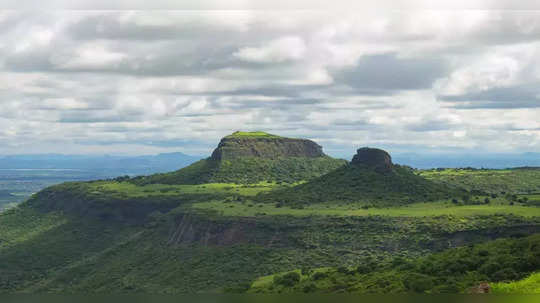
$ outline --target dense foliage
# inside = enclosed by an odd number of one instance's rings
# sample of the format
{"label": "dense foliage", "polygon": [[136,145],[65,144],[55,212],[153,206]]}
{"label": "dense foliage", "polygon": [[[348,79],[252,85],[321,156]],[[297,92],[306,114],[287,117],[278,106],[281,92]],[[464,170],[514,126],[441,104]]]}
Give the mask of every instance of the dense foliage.
{"label": "dense foliage", "polygon": [[286,157],[273,159],[250,157],[229,160],[217,161],[210,159],[201,160],[183,169],[170,173],[151,175],[153,176],[135,178],[130,181],[139,185],[150,184],[192,184],[215,183],[229,183],[250,184],[262,182],[269,182],[292,183],[304,180],[312,179],[332,171],[344,165],[346,160],[334,159],[330,157]]}
{"label": "dense foliage", "polygon": [[410,259],[399,257],[395,257],[383,262],[367,257],[355,266],[332,268],[317,271],[303,270],[299,272],[274,275],[272,279],[265,278],[254,285],[250,291],[255,292],[348,292],[371,293],[400,293],[404,292],[417,293],[454,293],[463,292],[483,281],[498,282],[519,279],[525,277],[529,274],[540,269],[540,235],[535,235],[530,237],[517,239],[502,239],[472,246],[459,247],[425,257]]}
{"label": "dense foliage", "polygon": [[436,183],[417,175],[410,168],[395,165],[391,172],[379,172],[366,166],[348,164],[327,174],[306,183],[294,187],[260,195],[257,201],[276,202],[280,204],[298,206],[323,202],[363,202],[368,206],[379,206],[402,205],[420,201],[433,201],[455,197],[459,198],[469,194],[459,189],[452,189],[447,186]]}
{"label": "dense foliage", "polygon": [[494,194],[503,195],[508,193],[517,194],[521,194],[540,193],[540,168],[522,168],[498,170],[490,169],[472,169],[441,169],[425,170],[419,171],[420,175],[433,181],[450,186],[462,188],[473,191],[482,191]]}
{"label": "dense foliage", "polygon": [[360,264],[367,255],[383,263],[395,256],[412,259],[428,252],[442,250],[450,245],[460,245],[530,231],[529,225],[538,226],[535,220],[511,216],[472,217],[468,220],[449,216],[428,218],[364,217],[326,217],[316,216],[299,218],[284,216],[260,217],[256,219],[229,218],[210,213],[197,215],[188,213],[182,208],[174,209],[166,213],[154,212],[141,224],[127,224],[123,221],[87,216],[75,216],[60,212],[42,213],[27,204],[0,215],[0,292],[24,291],[79,292],[126,292],[177,293],[221,290],[251,281],[257,277],[300,267],[349,266]]}
{"label": "dense foliage", "polygon": [[41,211],[61,211],[72,214],[87,216],[109,220],[139,222],[145,219],[147,215],[155,211],[166,212],[180,205],[217,198],[222,198],[228,195],[225,191],[215,190],[197,190],[164,186],[144,187],[138,187],[130,183],[111,181],[96,181],[94,182],[69,182],[49,187],[32,196],[25,204]]}
{"label": "dense foliage", "polygon": [[[119,292],[182,293],[230,291],[245,291],[256,277],[278,273],[252,289],[264,292],[288,291],[317,292],[461,292],[481,281],[502,281],[522,278],[538,268],[540,237],[520,238],[540,231],[540,218],[535,206],[539,196],[526,191],[482,194],[483,186],[460,189],[460,183],[443,182],[433,173],[426,179],[410,168],[395,166],[389,171],[379,171],[327,157],[284,157],[275,159],[245,157],[232,160],[202,160],[176,172],[133,178],[126,176],[102,181],[65,183],[42,190],[20,206],[0,214],[0,292]],[[517,238],[474,246],[468,245],[504,237]],[[239,133],[235,136],[272,136],[267,134]],[[492,184],[479,178],[474,184]]]}

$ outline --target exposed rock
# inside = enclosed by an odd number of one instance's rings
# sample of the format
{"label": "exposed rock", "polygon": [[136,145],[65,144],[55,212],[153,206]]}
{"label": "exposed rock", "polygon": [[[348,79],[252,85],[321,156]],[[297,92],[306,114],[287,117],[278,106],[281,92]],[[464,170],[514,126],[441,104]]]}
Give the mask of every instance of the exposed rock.
{"label": "exposed rock", "polygon": [[388,172],[392,170],[393,166],[392,160],[390,155],[385,151],[380,149],[364,147],[357,150],[357,154],[352,158],[351,164],[358,165],[363,165],[374,169],[380,172]]}
{"label": "exposed rock", "polygon": [[217,147],[212,154],[211,158],[214,160],[228,160],[243,157],[257,157],[274,159],[282,157],[320,157],[325,156],[320,145],[310,140],[304,139],[287,138],[270,135],[262,136],[252,136],[238,137],[233,134],[222,139]]}
{"label": "exposed rock", "polygon": [[470,288],[468,292],[471,294],[487,294],[491,293],[491,287],[487,282],[483,282],[478,285],[478,286]]}

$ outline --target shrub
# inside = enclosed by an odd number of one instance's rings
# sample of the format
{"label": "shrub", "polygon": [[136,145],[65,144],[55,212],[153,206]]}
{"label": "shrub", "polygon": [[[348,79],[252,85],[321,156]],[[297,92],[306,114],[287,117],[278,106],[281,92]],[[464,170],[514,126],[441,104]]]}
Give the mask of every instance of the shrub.
{"label": "shrub", "polygon": [[519,276],[514,269],[510,268],[504,268],[492,274],[492,280],[497,281],[506,281],[515,280],[519,278]]}
{"label": "shrub", "polygon": [[306,285],[303,288],[303,292],[306,293],[310,293],[316,291],[317,289],[316,285],[314,283],[310,283]]}
{"label": "shrub", "polygon": [[283,275],[274,277],[274,283],[280,285],[286,286],[287,287],[291,287],[297,284],[300,280],[300,274],[296,272],[290,272]]}
{"label": "shrub", "polygon": [[323,272],[316,272],[312,275],[312,279],[316,281],[317,280],[321,280],[327,277],[328,275],[327,273]]}
{"label": "shrub", "polygon": [[337,271],[340,273],[349,275],[347,274],[352,274],[355,272],[348,269],[350,268],[343,266],[341,266],[337,268]]}
{"label": "shrub", "polygon": [[308,276],[312,274],[313,270],[310,268],[306,267],[302,267],[301,272],[302,275],[304,275]]}
{"label": "shrub", "polygon": [[410,273],[405,277],[404,281],[403,281],[406,288],[410,291],[416,292],[418,293],[422,293],[433,288],[434,284],[433,279],[429,276],[417,273]]}

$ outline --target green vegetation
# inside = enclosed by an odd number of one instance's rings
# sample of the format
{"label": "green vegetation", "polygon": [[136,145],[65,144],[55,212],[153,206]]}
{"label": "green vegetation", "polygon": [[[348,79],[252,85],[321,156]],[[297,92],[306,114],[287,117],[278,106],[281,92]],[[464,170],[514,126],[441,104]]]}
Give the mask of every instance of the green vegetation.
{"label": "green vegetation", "polygon": [[237,131],[229,135],[224,138],[283,138],[283,137],[275,135],[260,131],[246,132],[241,131]]}
{"label": "green vegetation", "polygon": [[308,205],[300,208],[294,208],[267,203],[257,203],[248,199],[241,202],[237,202],[229,200],[223,201],[219,200],[204,202],[193,204],[192,208],[203,210],[210,210],[224,216],[250,217],[257,216],[274,216],[279,215],[302,216],[379,216],[402,217],[422,217],[453,216],[462,218],[480,215],[511,214],[526,217],[540,217],[540,207],[532,207],[520,205],[511,205],[506,202],[497,200],[489,204],[475,205],[456,205],[450,201],[444,201],[420,203],[416,203],[403,206],[380,208],[366,208],[365,204],[359,203],[336,205],[330,205],[322,203]]}
{"label": "green vegetation", "polygon": [[[64,183],[41,190],[19,206],[0,214],[0,292],[122,293],[135,292],[172,294],[206,292],[328,292],[389,293],[401,292],[442,293],[464,292],[481,281],[504,282],[519,280],[540,269],[540,235],[524,238],[540,231],[540,196],[537,186],[539,176],[535,170],[445,170],[419,171],[406,167],[392,165],[389,154],[374,149],[373,157],[358,153],[353,164],[325,156],[320,146],[309,140],[283,138],[261,132],[237,132],[223,139],[212,157],[175,172],[132,178],[126,176],[108,180]],[[14,198],[11,191],[6,193],[8,199]]]}
{"label": "green vegetation", "polygon": [[377,207],[403,205],[419,202],[434,201],[455,198],[461,198],[470,194],[458,189],[452,189],[444,185],[427,180],[415,174],[411,169],[395,165],[389,173],[381,173],[365,166],[349,164],[304,184],[291,188],[271,192],[265,195],[260,195],[257,200],[263,202],[276,202],[282,205],[300,207],[315,203],[328,203],[361,202],[370,207]]}
{"label": "green vegetation", "polygon": [[154,211],[166,212],[179,206],[216,199],[236,201],[255,195],[261,192],[285,186],[274,183],[261,183],[245,185],[216,183],[212,184],[192,185],[178,185],[152,184],[140,186],[124,181],[94,181],[92,182],[71,182],[53,186],[41,191],[30,198],[27,203],[33,207],[42,211],[63,211],[68,213],[121,221],[126,220],[141,220]]}
{"label": "green vegetation", "polygon": [[151,175],[153,176],[133,178],[130,182],[138,185],[155,184],[189,184],[222,183],[254,184],[262,182],[292,183],[315,178],[334,170],[344,165],[346,161],[335,159],[328,157],[286,157],[275,159],[249,157],[230,160],[217,161],[210,159],[205,159],[197,162],[183,169],[170,173]]}
{"label": "green vegetation", "polygon": [[[530,228],[538,225],[537,219],[505,215],[480,216],[461,218],[451,216],[407,218],[373,216],[363,217],[336,217],[314,216],[309,217],[269,216],[258,217],[256,221],[250,218],[233,218],[216,215],[210,212],[195,214],[181,205],[169,211],[154,211],[143,217],[131,213],[137,220],[117,220],[111,217],[95,217],[91,211],[77,212],[57,211],[39,212],[32,203],[25,203],[20,207],[0,214],[0,292],[22,291],[27,292],[43,291],[52,292],[125,292],[178,293],[208,291],[239,290],[257,277],[302,267],[309,268],[351,266],[370,256],[382,262],[394,256],[401,256],[408,259],[451,246],[482,241],[492,238],[530,232]],[[120,188],[126,185],[114,184]]]}
{"label": "green vegetation", "polygon": [[495,170],[487,169],[439,169],[418,171],[420,175],[430,180],[450,186],[462,188],[472,191],[481,191],[500,195],[504,195],[509,193],[516,194],[540,193],[540,169],[534,168],[518,168],[516,169]]}
{"label": "green vegetation", "polygon": [[519,281],[495,283],[491,284],[493,294],[540,294],[540,273],[534,273],[528,277]]}
{"label": "green vegetation", "polygon": [[[502,239],[477,245],[450,249],[444,252],[435,254],[425,257],[411,259],[396,257],[383,261],[366,258],[355,266],[345,266],[314,271],[288,272],[258,279],[252,285],[248,292],[266,293],[303,292],[343,292],[366,293],[451,293],[466,292],[483,281],[489,281],[494,282],[512,280],[524,277],[540,268],[540,234],[530,237],[518,239]],[[534,276],[521,283],[533,284],[538,282],[538,277]],[[495,289],[499,292],[503,292],[504,286],[497,283]]]}

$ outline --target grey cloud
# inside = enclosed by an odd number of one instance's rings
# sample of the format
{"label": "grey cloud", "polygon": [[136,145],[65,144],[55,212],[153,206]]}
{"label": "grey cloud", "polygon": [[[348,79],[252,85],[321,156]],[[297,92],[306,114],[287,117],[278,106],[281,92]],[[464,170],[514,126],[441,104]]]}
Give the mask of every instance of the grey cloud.
{"label": "grey cloud", "polygon": [[439,77],[443,76],[447,70],[444,60],[433,58],[398,58],[396,54],[383,54],[381,55],[373,55],[361,57],[356,66],[346,70],[335,73],[336,81],[344,83],[358,90],[361,94],[372,95],[377,95],[390,94],[394,91],[399,90],[410,90],[431,88],[434,81]]}
{"label": "grey cloud", "polygon": [[74,111],[70,110],[61,112],[58,122],[63,123],[101,123],[105,122],[109,123],[124,122],[134,122],[143,120],[143,113],[129,113],[110,111]]}
{"label": "grey cloud", "polygon": [[420,132],[437,131],[453,129],[456,125],[447,121],[441,120],[433,119],[431,120],[427,120],[417,123],[411,124],[406,126],[406,129],[411,131]]}
{"label": "grey cloud", "polygon": [[539,15],[537,11],[522,12],[512,11],[500,11],[495,13],[491,13],[482,24],[475,28],[471,34],[470,33],[472,43],[480,43],[484,45],[489,44],[508,44],[535,41],[540,40],[540,28]]}
{"label": "grey cloud", "polygon": [[[212,12],[204,11],[195,12],[191,11],[179,11],[175,12],[167,11],[154,12],[150,11],[145,12],[113,13],[106,13],[98,15],[90,15],[71,25],[67,30],[68,34],[73,38],[77,40],[105,39],[116,40],[139,40],[143,41],[162,40],[195,39],[201,38],[201,36],[209,36],[219,39],[226,33],[235,32],[239,32],[241,24],[235,25],[234,13],[232,16],[232,23],[230,27],[225,23],[221,23],[219,18],[210,19],[206,16],[212,16]],[[152,22],[141,23],[137,18],[147,19],[151,18],[156,19]],[[242,16],[236,16],[239,21]],[[222,14],[226,16],[226,12]]]}
{"label": "grey cloud", "polygon": [[[534,114],[540,109],[534,67],[525,75],[520,70],[516,81],[531,81],[527,84],[458,96],[435,96],[432,83],[439,78],[449,78],[454,70],[461,70],[467,62],[476,62],[495,49],[494,45],[527,42],[525,53],[534,53],[538,38],[534,15],[523,16],[523,30],[519,29],[521,16],[509,19],[503,14],[497,15],[480,25],[470,19],[470,29],[452,35],[450,23],[420,26],[408,19],[416,15],[400,14],[372,18],[358,24],[353,19],[320,16],[307,21],[290,12],[278,12],[284,19],[273,19],[264,14],[244,23],[227,24],[218,19],[191,18],[182,19],[164,12],[140,12],[138,17],[149,18],[142,23],[129,17],[130,13],[92,13],[68,12],[17,14],[16,19],[0,19],[8,27],[0,29],[0,132],[5,146],[17,146],[86,145],[79,150],[86,150],[91,145],[108,146],[111,152],[121,144],[166,149],[184,145],[197,145],[195,136],[205,137],[201,146],[212,147],[220,136],[236,130],[262,130],[283,135],[319,138],[324,146],[336,150],[352,149],[358,142],[380,146],[407,144],[417,149],[433,146],[470,148],[481,145],[496,149],[504,147],[538,149],[540,136],[519,130],[538,130]],[[306,52],[294,60],[277,64],[243,62],[232,54],[247,47],[264,47],[269,41],[287,36],[299,37],[305,41]],[[459,118],[467,132],[453,137],[451,132],[441,140],[440,132],[455,130],[459,126],[433,117],[447,114]],[[89,51],[89,64],[63,65],[82,51]],[[504,109],[509,115],[488,112],[463,110],[471,108]],[[54,33],[49,44],[39,40],[43,29]],[[513,126],[498,129],[488,119]],[[381,21],[397,25],[373,29]],[[28,42],[29,47],[20,49],[18,44]],[[487,80],[492,69],[485,68]],[[526,114],[514,109],[527,108]],[[496,141],[493,132],[500,133]],[[355,62],[359,55],[368,53]]]}
{"label": "grey cloud", "polygon": [[540,88],[536,82],[535,84],[531,84],[508,87],[498,87],[478,92],[473,92],[461,95],[441,95],[437,97],[442,101],[447,102],[452,102],[450,106],[463,109],[496,108],[504,109],[505,108],[540,108]]}

